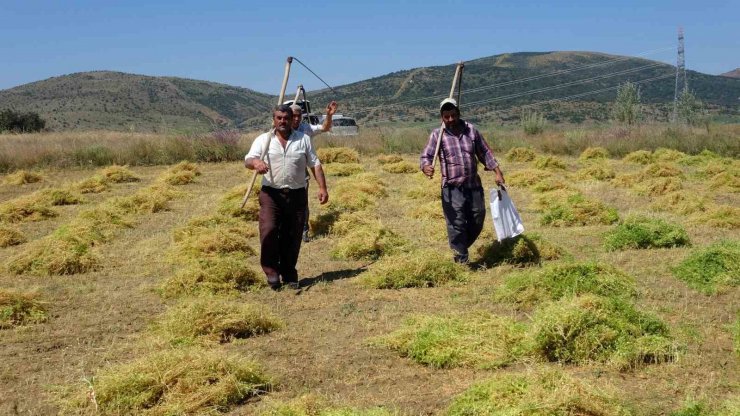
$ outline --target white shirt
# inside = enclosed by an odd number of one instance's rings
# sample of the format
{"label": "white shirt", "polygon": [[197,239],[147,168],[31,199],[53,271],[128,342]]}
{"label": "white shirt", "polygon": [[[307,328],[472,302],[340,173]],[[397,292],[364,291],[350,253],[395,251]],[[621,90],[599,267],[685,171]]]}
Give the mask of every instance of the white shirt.
{"label": "white shirt", "polygon": [[306,187],[305,175],[306,167],[314,167],[321,164],[313,148],[309,136],[295,129],[289,137],[284,150],[279,140],[272,132],[264,133],[256,138],[245,158],[259,158],[269,138],[270,138],[269,150],[264,160],[269,165],[269,171],[262,177],[262,185],[280,189],[289,188],[294,190]]}
{"label": "white shirt", "polygon": [[298,127],[297,130],[301,131],[307,135],[312,138],[315,135],[324,132],[323,125],[312,125],[305,122],[301,122]]}

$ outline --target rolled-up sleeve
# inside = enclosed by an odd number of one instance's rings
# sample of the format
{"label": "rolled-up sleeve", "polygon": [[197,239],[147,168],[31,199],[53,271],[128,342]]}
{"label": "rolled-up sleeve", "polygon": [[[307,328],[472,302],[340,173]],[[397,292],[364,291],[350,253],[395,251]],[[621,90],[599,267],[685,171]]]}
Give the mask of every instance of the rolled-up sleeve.
{"label": "rolled-up sleeve", "polygon": [[253,142],[248,152],[245,156],[245,161],[250,158],[260,158],[262,155],[262,151],[265,147],[267,138],[270,133],[265,133],[258,136]]}
{"label": "rolled-up sleeve", "polygon": [[420,168],[422,168],[426,165],[432,165],[433,160],[437,142],[439,134],[439,128],[433,130],[429,137],[427,144],[423,150],[420,156]]}

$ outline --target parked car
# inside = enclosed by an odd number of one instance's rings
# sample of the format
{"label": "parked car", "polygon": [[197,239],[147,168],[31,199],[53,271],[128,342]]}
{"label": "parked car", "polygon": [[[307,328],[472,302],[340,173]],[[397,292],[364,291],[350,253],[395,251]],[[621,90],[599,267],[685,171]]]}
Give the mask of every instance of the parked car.
{"label": "parked car", "polygon": [[[338,136],[351,136],[358,135],[359,131],[359,128],[354,118],[340,114],[335,114],[332,118],[332,128],[327,134]],[[322,124],[326,116],[322,116],[320,121]]]}

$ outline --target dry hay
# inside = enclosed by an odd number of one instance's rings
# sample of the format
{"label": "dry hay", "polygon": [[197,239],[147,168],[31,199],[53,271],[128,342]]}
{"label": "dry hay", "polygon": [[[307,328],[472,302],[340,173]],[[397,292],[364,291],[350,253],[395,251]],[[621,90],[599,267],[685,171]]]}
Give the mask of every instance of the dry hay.
{"label": "dry hay", "polygon": [[47,310],[44,306],[44,302],[40,301],[35,293],[22,293],[0,289],[0,330],[13,328],[20,326],[45,322],[48,318]]}
{"label": "dry hay", "polygon": [[402,327],[388,335],[375,338],[370,341],[372,345],[390,349],[421,364],[436,368],[470,367],[474,368],[491,369],[501,368],[515,361],[522,352],[521,345],[524,339],[525,331],[524,326],[507,317],[498,316],[483,312],[456,316],[412,316],[404,321]]}
{"label": "dry hay", "polygon": [[670,336],[666,324],[657,318],[636,310],[630,302],[616,297],[611,298],[590,294],[573,297],[566,297],[544,305],[535,311],[530,332],[533,352],[552,362],[583,365],[595,362],[604,363],[621,370],[631,369],[647,363],[659,363],[673,361],[678,351]]}
{"label": "dry hay", "polygon": [[444,219],[444,214],[443,212],[441,200],[438,200],[414,205],[408,210],[407,215],[411,218],[426,220],[427,219]]}
{"label": "dry hay", "polygon": [[183,161],[169,168],[159,179],[167,184],[176,186],[181,185],[185,185],[193,182],[196,176],[202,174],[196,164],[187,161]]}
{"label": "dry hay", "polygon": [[718,242],[706,247],[694,250],[691,254],[678,265],[670,270],[675,277],[685,282],[691,287],[705,294],[710,295],[726,290],[727,288],[740,286],[740,240],[727,240]]}
{"label": "dry hay", "polygon": [[536,154],[532,148],[524,147],[516,147],[509,150],[505,156],[508,161],[515,162],[529,162],[535,160]]}
{"label": "dry hay", "polygon": [[644,165],[652,164],[655,160],[652,153],[649,151],[643,150],[639,150],[630,153],[624,156],[622,160],[626,162]]}
{"label": "dry hay", "polygon": [[543,207],[543,215],[540,221],[542,225],[548,225],[557,227],[570,226],[599,225],[607,225],[615,223],[619,219],[616,209],[607,206],[600,201],[587,198],[581,194],[555,191],[542,195],[538,200],[538,204]]}
{"label": "dry hay", "polygon": [[38,198],[38,195],[28,195],[0,204],[0,222],[5,223],[15,223],[29,221],[41,221],[58,216],[57,212],[52,209],[47,202]]}
{"label": "dry hay", "polygon": [[[197,164],[190,162],[186,161],[182,161],[177,164],[170,167],[166,172],[173,174],[180,172],[185,172],[183,171],[192,172],[196,176],[200,176],[201,172],[197,165]],[[169,175],[165,174],[161,176],[165,177]]]}
{"label": "dry hay", "polygon": [[700,168],[696,170],[696,176],[700,178],[708,178],[724,172],[733,171],[737,170],[728,159],[726,164],[724,159],[721,161],[713,161]]}
{"label": "dry hay", "polygon": [[445,413],[448,416],[497,415],[526,416],[586,416],[629,416],[633,412],[620,401],[614,393],[590,386],[568,375],[561,370],[552,368],[531,370],[523,374],[496,374],[490,379],[478,382],[454,398]]}
{"label": "dry hay", "polygon": [[529,270],[508,276],[503,285],[498,288],[495,296],[496,300],[514,303],[521,307],[528,307],[548,301],[584,294],[591,294],[628,299],[636,296],[635,281],[633,277],[607,264],[591,262],[579,263],[552,264],[541,269]]}
{"label": "dry hay", "polygon": [[83,201],[82,197],[67,189],[53,188],[47,188],[49,189],[44,189],[38,192],[38,198],[48,204],[54,206],[74,205],[82,203]]}
{"label": "dry hay", "polygon": [[645,167],[642,172],[645,179],[653,177],[661,177],[663,178],[668,177],[683,178],[684,176],[680,168],[674,164],[662,162],[656,162]]}
{"label": "dry hay", "polygon": [[140,181],[140,178],[136,176],[133,172],[129,170],[127,166],[112,165],[100,171],[101,175],[111,182],[116,183],[135,182]]}
{"label": "dry hay", "polygon": [[7,227],[0,226],[0,248],[4,248],[7,247],[21,244],[27,241],[25,236],[19,231],[15,229]]}
{"label": "dry hay", "polygon": [[219,214],[235,218],[240,218],[247,221],[257,221],[259,216],[259,193],[261,188],[260,184],[256,183],[244,208],[240,208],[245,194],[247,190],[247,185],[243,185],[237,186],[228,191],[224,197],[220,200],[218,211]]}
{"label": "dry hay", "polygon": [[552,156],[539,156],[535,161],[535,167],[539,169],[562,170],[566,169],[567,165],[563,161],[556,157]]}
{"label": "dry hay", "polygon": [[404,414],[397,410],[388,410],[381,407],[365,408],[362,409],[332,404],[328,399],[310,393],[287,401],[272,399],[268,397],[263,397],[253,414],[260,416],[403,416]]}
{"label": "dry hay", "polygon": [[159,318],[154,327],[155,332],[172,345],[189,345],[198,342],[208,342],[227,343],[235,339],[251,337],[271,332],[284,326],[282,321],[263,307],[221,297],[206,296],[197,298],[189,298],[170,308],[163,316]]}
{"label": "dry hay", "polygon": [[361,275],[361,282],[367,286],[380,289],[396,289],[414,287],[435,287],[457,281],[466,281],[469,273],[465,267],[452,261],[452,259],[436,250],[420,250],[385,257],[369,267],[369,270]]}
{"label": "dry hay", "polygon": [[375,213],[368,211],[356,211],[358,212],[342,213],[330,226],[328,232],[336,236],[343,236],[347,235],[356,229],[365,227],[378,228],[383,227],[379,219]]}
{"label": "dry hay", "polygon": [[616,187],[627,188],[631,188],[638,184],[644,180],[643,174],[638,172],[639,173],[628,173],[617,175],[615,177],[610,183]]}
{"label": "dry hay", "polygon": [[377,174],[371,173],[361,173],[350,178],[341,180],[337,182],[333,189],[337,191],[342,192],[343,187],[350,187],[379,198],[387,196],[387,192],[386,189],[387,185]]}
{"label": "dry hay", "polygon": [[740,192],[740,171],[727,171],[714,175],[709,181],[709,189],[717,191],[717,190],[721,190],[733,193],[737,193]]}
{"label": "dry hay", "polygon": [[345,235],[336,243],[331,251],[331,256],[336,259],[357,260],[375,260],[385,255],[394,253],[407,244],[406,240],[391,230],[381,225],[382,226],[362,226],[354,228],[352,231]]}
{"label": "dry hay", "polygon": [[636,192],[641,195],[654,196],[660,196],[682,190],[683,186],[682,182],[679,178],[671,177],[663,177],[648,180],[635,187]]}
{"label": "dry hay", "polygon": [[431,180],[425,176],[413,176],[413,180],[406,188],[405,196],[412,199],[418,200],[435,201],[441,199],[440,185],[438,181]]}
{"label": "dry hay", "polygon": [[558,178],[549,177],[542,180],[537,183],[531,188],[533,192],[541,193],[559,190],[571,190],[570,185],[565,180]]}
{"label": "dry hay", "polygon": [[419,171],[419,167],[417,165],[407,161],[401,161],[399,162],[386,164],[382,166],[382,170],[389,173],[394,174],[404,174],[415,173]]}
{"label": "dry hay", "polygon": [[340,180],[336,184],[332,189],[329,204],[327,208],[331,211],[344,212],[348,212],[360,210],[373,207],[377,204],[377,198],[382,197],[386,195],[386,188],[385,184],[377,175],[371,174],[362,174],[357,176]]}
{"label": "dry hay", "polygon": [[506,177],[507,183],[514,186],[531,187],[536,185],[544,180],[552,177],[553,173],[542,170],[528,169],[524,169],[513,172]]}
{"label": "dry hay", "polygon": [[[255,362],[239,356],[231,356],[218,349],[190,348],[157,351],[127,363],[111,365],[101,370],[91,379],[90,384],[79,387],[61,400],[66,413],[78,413],[84,411],[106,414],[151,415],[220,414],[249,399],[271,390],[272,382]],[[89,399],[93,392],[95,400],[95,407]]]}
{"label": "dry hay", "polygon": [[346,147],[325,147],[317,150],[317,155],[322,164],[341,163],[360,163],[359,153],[354,149]]}
{"label": "dry hay", "polygon": [[602,162],[598,162],[596,163],[590,163],[576,173],[576,177],[580,179],[593,179],[603,181],[615,178],[615,173],[613,169]]}
{"label": "dry hay", "polygon": [[21,185],[40,182],[40,181],[44,180],[44,176],[38,173],[31,172],[24,170],[20,170],[10,174],[9,174],[3,178],[3,183],[10,185]]}
{"label": "dry hay", "polygon": [[[325,212],[317,214],[315,212],[313,217],[309,219],[309,223],[311,232],[316,236],[326,235],[330,233],[332,229],[334,224],[338,219],[342,213],[338,211],[334,210],[330,210]],[[366,211],[359,211],[362,212],[368,212]]]}
{"label": "dry hay", "polygon": [[363,172],[364,169],[362,165],[358,163],[331,163],[323,167],[324,172],[328,176],[333,176],[344,177],[354,175]]}
{"label": "dry hay", "polygon": [[110,187],[109,181],[103,176],[96,175],[90,178],[85,179],[77,183],[75,187],[78,191],[84,194],[89,193],[100,193],[108,190]]}
{"label": "dry hay", "polygon": [[588,147],[580,154],[579,159],[581,160],[604,159],[608,158],[609,154],[608,150],[602,147]]}
{"label": "dry hay", "polygon": [[247,256],[241,253],[232,253],[228,255],[204,257],[180,265],[178,272],[165,280],[160,288],[162,295],[166,297],[175,297],[185,295],[226,293],[236,291],[244,291],[265,286],[264,277],[248,265],[254,261],[250,262]]}
{"label": "dry hay", "polygon": [[658,198],[650,205],[651,209],[658,211],[667,211],[682,215],[686,215],[698,212],[706,211],[706,200],[699,195],[681,191],[677,191],[663,195]]}
{"label": "dry hay", "polygon": [[698,226],[706,226],[725,229],[735,229],[740,228],[740,208],[726,205],[709,205],[704,212],[694,214],[690,220],[691,223]]}
{"label": "dry hay", "polygon": [[226,254],[236,252],[242,252],[252,256],[256,251],[249,245],[249,238],[254,237],[257,233],[253,227],[246,226],[243,222],[231,217],[218,216],[198,217],[189,221],[188,225],[174,231],[174,238],[180,252],[189,256],[197,255]]}
{"label": "dry hay", "polygon": [[8,271],[14,274],[29,274],[42,276],[47,275],[70,275],[88,272],[97,269],[100,263],[99,257],[89,245],[69,239],[63,239],[52,237],[34,241],[28,244],[24,251],[9,260],[7,264]]}
{"label": "dry hay", "polygon": [[663,148],[657,148],[653,153],[653,157],[655,161],[673,162],[680,161],[688,156],[684,153],[673,149]]}
{"label": "dry hay", "polygon": [[377,160],[379,164],[384,165],[382,164],[387,164],[400,162],[404,160],[402,156],[395,154],[382,154],[377,156],[376,160]]}
{"label": "dry hay", "polygon": [[706,149],[703,149],[699,154],[691,156],[687,156],[683,158],[678,160],[679,164],[691,166],[704,165],[718,161],[723,161],[723,159],[716,153]]}
{"label": "dry hay", "polygon": [[632,249],[669,248],[684,246],[690,244],[688,234],[683,227],[677,224],[670,223],[661,219],[642,216],[631,216],[626,219],[604,235],[604,246],[609,251]]}
{"label": "dry hay", "polygon": [[[540,264],[542,260],[556,260],[563,256],[563,250],[559,247],[542,239],[538,234],[529,234],[527,235],[521,235],[501,241],[494,241],[478,246],[476,250],[481,262],[488,267],[492,267],[502,264],[511,264],[521,266],[536,264]],[[487,240],[479,238],[479,240]]]}

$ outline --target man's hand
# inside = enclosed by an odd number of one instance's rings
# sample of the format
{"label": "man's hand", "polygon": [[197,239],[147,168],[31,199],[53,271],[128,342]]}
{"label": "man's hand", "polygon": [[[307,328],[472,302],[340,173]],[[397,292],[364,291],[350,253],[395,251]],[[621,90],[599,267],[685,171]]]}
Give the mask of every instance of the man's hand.
{"label": "man's hand", "polygon": [[258,159],[252,162],[252,165],[257,172],[261,174],[266,174],[269,170],[269,166],[263,161]]}
{"label": "man's hand", "polygon": [[327,106],[326,111],[326,115],[329,116],[333,116],[336,112],[337,108],[337,104],[336,101],[331,101]]}
{"label": "man's hand", "polygon": [[325,189],[320,188],[318,192],[318,199],[320,204],[322,205],[327,203],[329,198],[328,191]]}
{"label": "man's hand", "polygon": [[431,178],[433,176],[434,170],[433,166],[431,165],[424,165],[422,168],[423,173],[427,176]]}
{"label": "man's hand", "polygon": [[496,172],[496,178],[495,180],[497,185],[501,185],[505,184],[505,180],[503,174],[500,169],[497,169]]}

